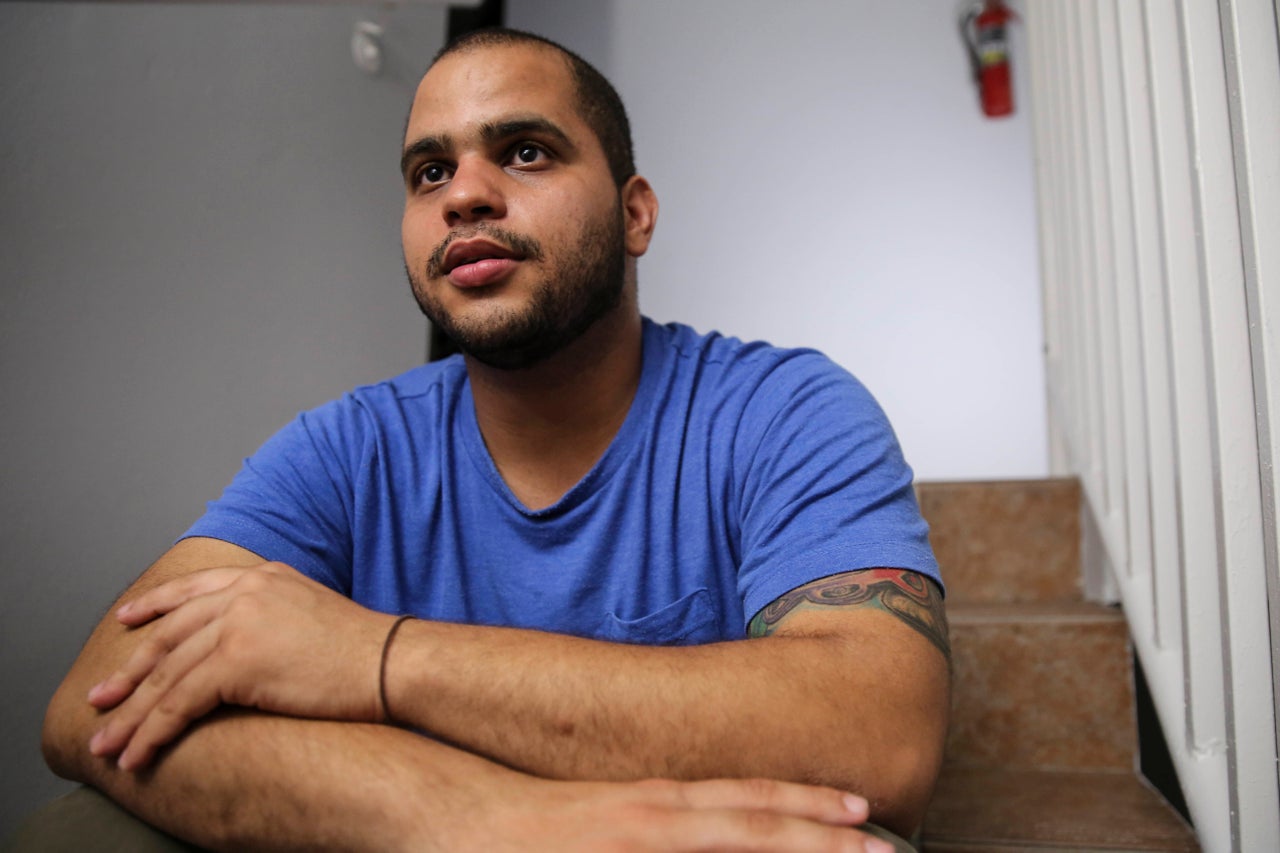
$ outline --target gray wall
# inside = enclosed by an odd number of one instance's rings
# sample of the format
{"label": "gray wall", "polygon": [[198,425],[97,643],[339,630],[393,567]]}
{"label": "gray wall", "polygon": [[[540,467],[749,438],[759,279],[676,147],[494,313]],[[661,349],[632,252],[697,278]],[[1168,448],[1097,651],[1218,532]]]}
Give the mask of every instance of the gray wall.
{"label": "gray wall", "polygon": [[817,346],[859,376],[883,403],[919,476],[932,479],[1044,476],[1048,465],[1042,327],[1025,39],[1021,26],[1012,27],[1018,113],[994,122],[981,116],[957,22],[959,0],[506,0],[508,22],[560,39],[605,70],[620,90],[632,118],[639,170],[653,182],[662,207],[654,243],[640,265],[640,306],[653,317],[792,346]]}
{"label": "gray wall", "polygon": [[[426,327],[408,293],[400,258],[398,153],[403,117],[422,67],[443,41],[445,12],[439,6],[244,7],[0,3],[0,559],[0,732],[0,837],[31,807],[65,787],[44,769],[37,747],[45,701],[110,599],[193,520],[256,446],[297,411],[423,361]],[[363,17],[386,24],[387,69],[376,79],[355,69],[349,48],[352,24]]]}

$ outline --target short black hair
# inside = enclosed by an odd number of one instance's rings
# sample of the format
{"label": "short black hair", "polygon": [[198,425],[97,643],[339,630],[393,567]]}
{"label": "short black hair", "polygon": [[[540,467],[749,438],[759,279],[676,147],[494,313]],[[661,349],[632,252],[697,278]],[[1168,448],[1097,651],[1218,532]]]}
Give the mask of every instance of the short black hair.
{"label": "short black hair", "polygon": [[628,117],[621,99],[614,87],[596,68],[575,53],[549,39],[523,31],[500,27],[469,31],[453,39],[433,57],[428,70],[443,58],[452,54],[486,47],[525,44],[537,44],[556,50],[566,61],[575,86],[580,115],[597,137],[603,149],[614,181],[620,188],[627,179],[636,174],[633,145]]}

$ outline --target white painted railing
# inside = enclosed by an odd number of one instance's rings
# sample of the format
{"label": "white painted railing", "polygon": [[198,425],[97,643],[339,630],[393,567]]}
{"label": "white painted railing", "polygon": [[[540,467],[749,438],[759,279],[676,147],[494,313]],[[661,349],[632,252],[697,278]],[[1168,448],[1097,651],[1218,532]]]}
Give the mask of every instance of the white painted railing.
{"label": "white painted railing", "polygon": [[1280,851],[1277,706],[1280,693],[1280,567],[1277,555],[1276,498],[1280,488],[1275,462],[1280,452],[1280,55],[1276,0],[1029,0],[1026,5],[1042,248],[1049,417],[1054,473],[1080,476],[1098,557],[1086,584],[1094,596],[1121,600],[1198,834],[1207,851]]}

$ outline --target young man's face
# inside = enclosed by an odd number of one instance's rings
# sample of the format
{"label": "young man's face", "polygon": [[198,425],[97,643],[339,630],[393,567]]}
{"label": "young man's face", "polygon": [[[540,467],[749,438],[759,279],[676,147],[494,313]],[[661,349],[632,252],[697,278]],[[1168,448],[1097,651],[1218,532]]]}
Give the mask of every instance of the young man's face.
{"label": "young man's face", "polygon": [[404,147],[405,206],[401,233],[406,267],[415,295],[424,312],[469,354],[497,367],[517,368],[533,364],[572,341],[596,320],[618,307],[623,288],[627,242],[623,207],[598,138],[578,114],[574,85],[566,63],[557,52],[539,45],[518,44],[476,48],[444,57],[423,78],[413,102]]}

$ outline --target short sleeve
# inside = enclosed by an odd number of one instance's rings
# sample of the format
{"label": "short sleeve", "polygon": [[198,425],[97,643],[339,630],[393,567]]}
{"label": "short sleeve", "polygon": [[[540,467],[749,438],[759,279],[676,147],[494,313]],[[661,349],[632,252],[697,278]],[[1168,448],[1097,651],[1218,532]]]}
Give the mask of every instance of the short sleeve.
{"label": "short sleeve", "polygon": [[182,537],[214,537],[243,547],[266,559],[286,563],[313,579],[350,596],[352,539],[352,471],[357,469],[360,447],[358,432],[359,411],[345,399],[300,415],[277,433],[249,458],[218,500],[208,503],[206,512]]}
{"label": "short sleeve", "polygon": [[919,511],[912,484],[912,474],[885,414],[868,391],[851,375],[814,351],[797,351],[781,359],[756,390],[744,413],[741,438],[741,529],[742,557],[738,581],[747,619],[786,592],[817,579],[846,571],[882,567],[914,570],[942,583],[928,539],[928,528]]}

